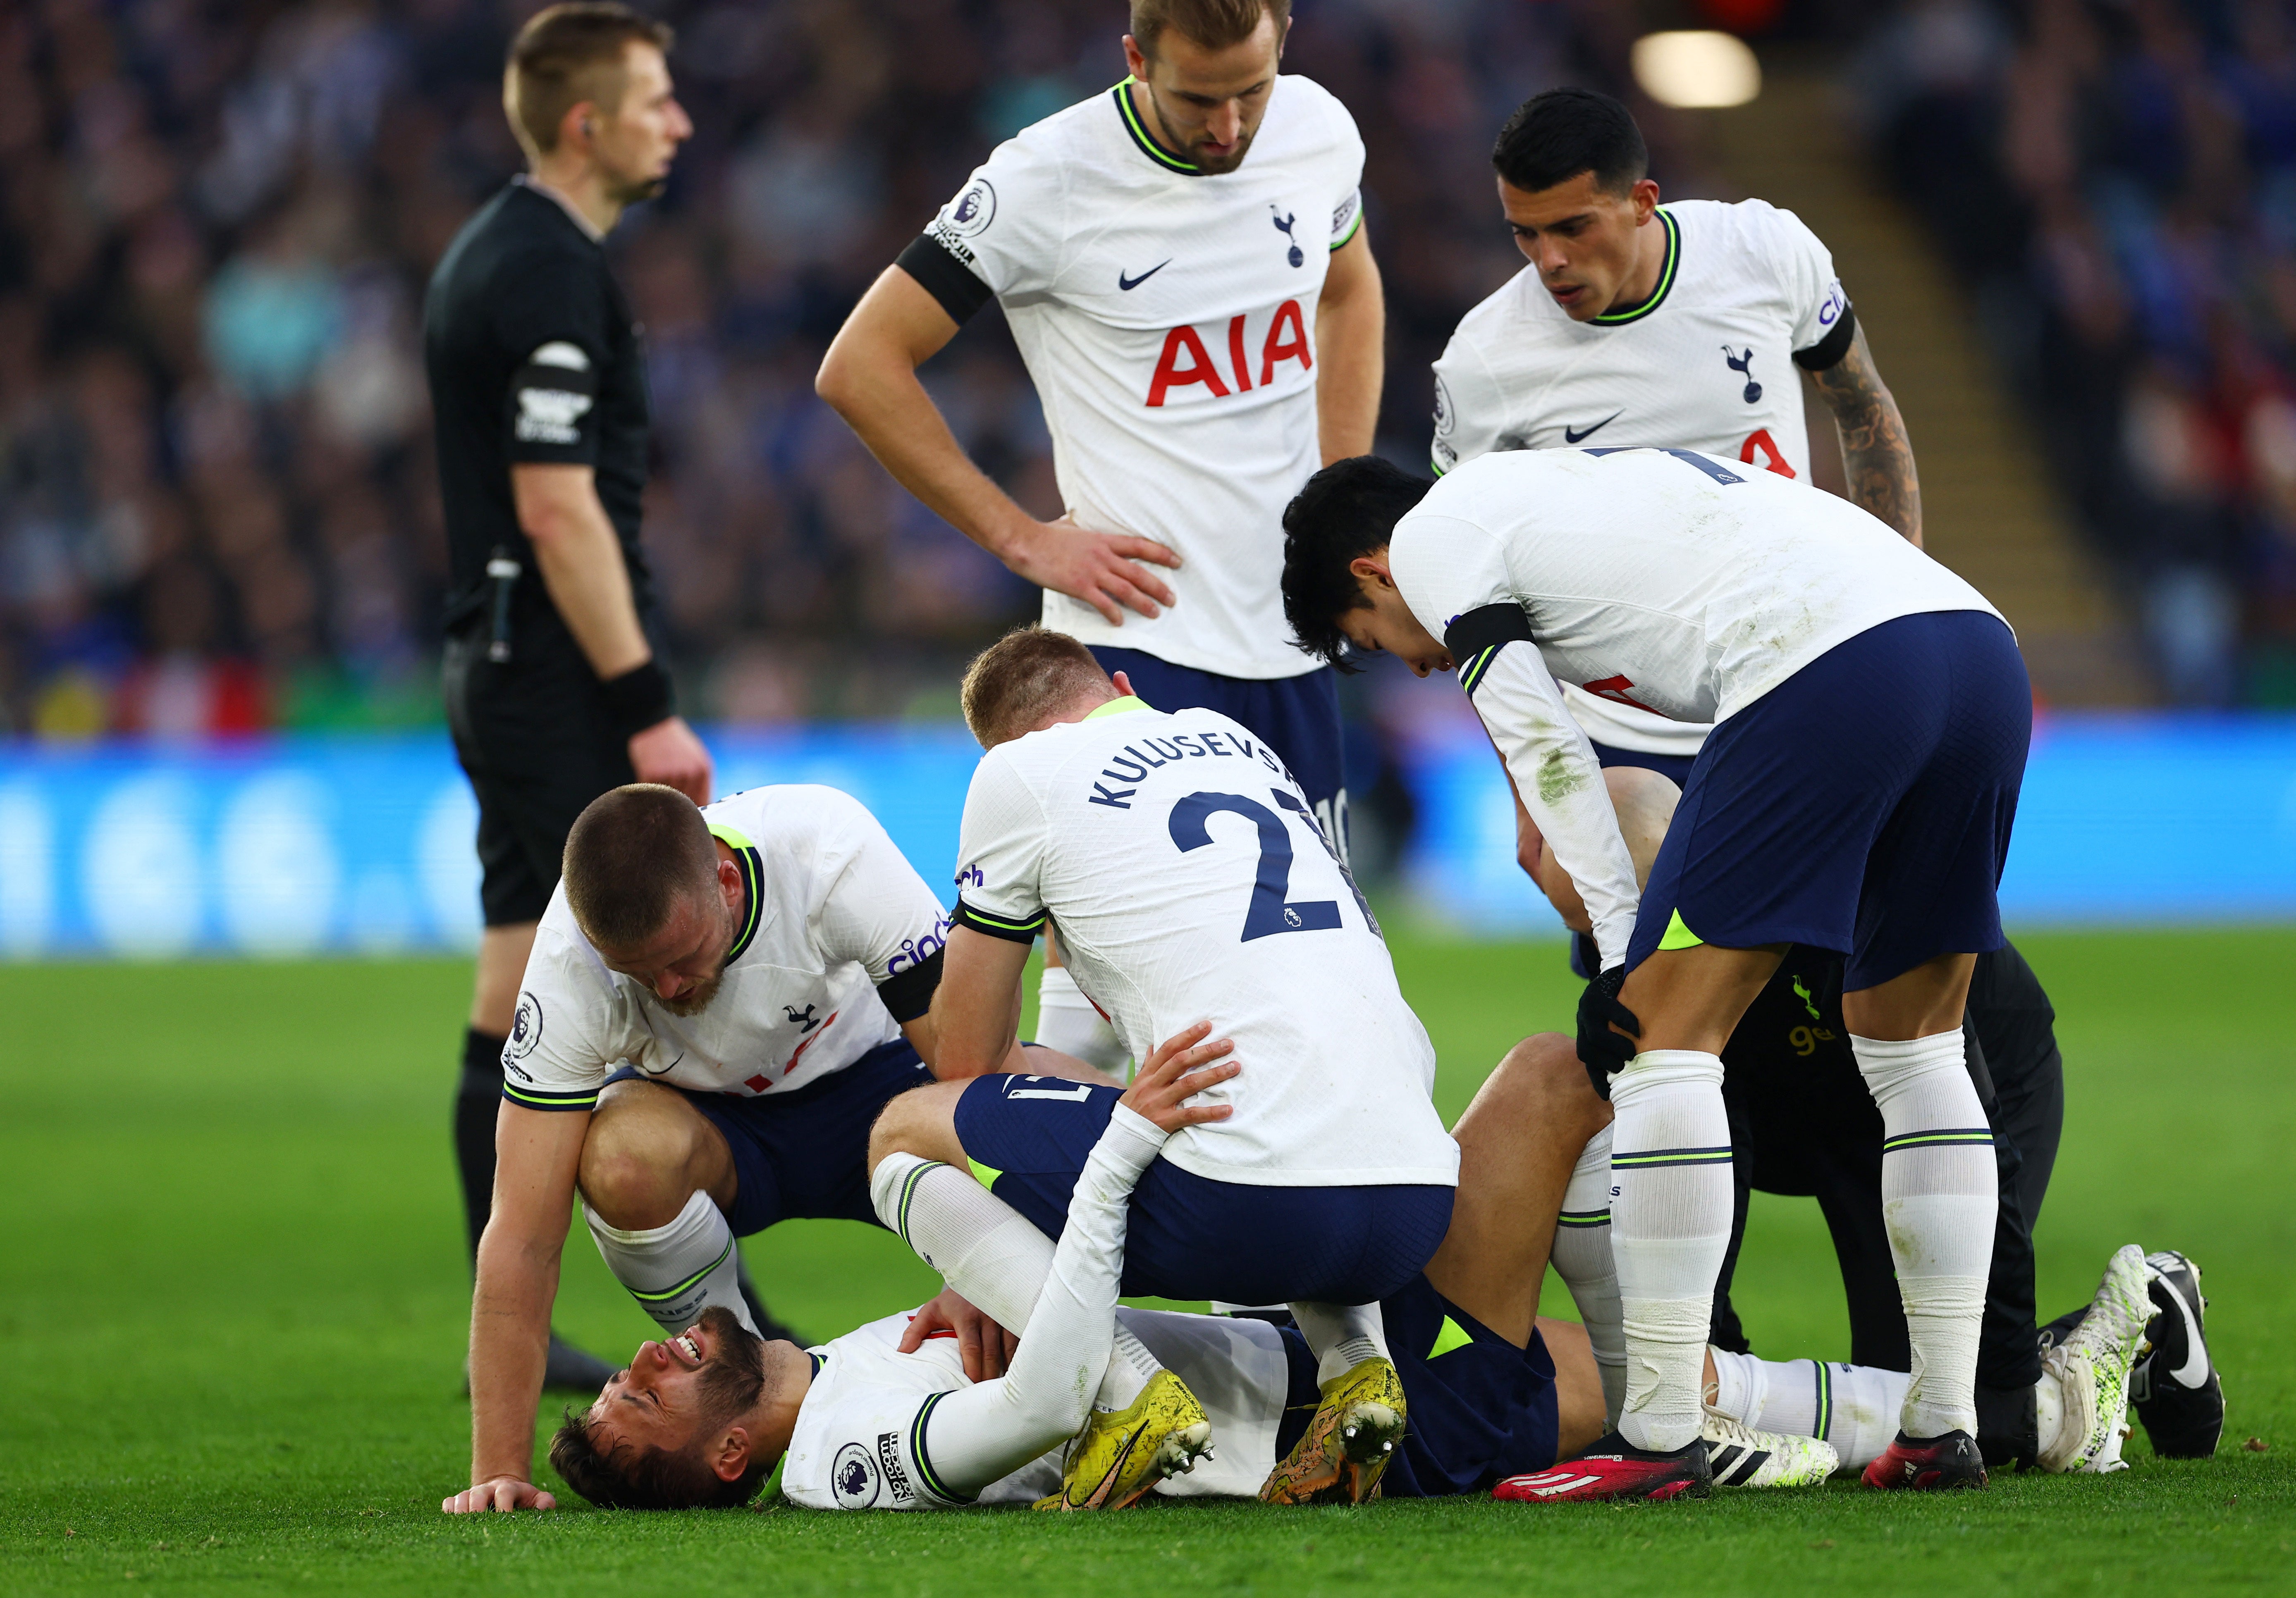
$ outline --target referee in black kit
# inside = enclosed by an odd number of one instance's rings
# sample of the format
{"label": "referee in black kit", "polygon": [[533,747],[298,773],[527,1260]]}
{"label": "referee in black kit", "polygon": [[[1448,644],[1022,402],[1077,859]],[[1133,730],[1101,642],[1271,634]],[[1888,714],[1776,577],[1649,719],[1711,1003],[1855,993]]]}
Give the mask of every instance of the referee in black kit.
{"label": "referee in black kit", "polygon": [[[502,1051],[514,1027],[522,974],[575,816],[607,789],[640,779],[674,786],[701,805],[712,798],[712,758],[674,708],[653,586],[638,540],[650,418],[638,332],[602,244],[627,206],[658,195],[692,124],[674,96],[666,61],[670,29],[619,4],[564,4],[539,12],[516,36],[504,72],[504,109],[529,166],[463,227],[438,266],[426,295],[424,340],[452,571],[443,678],[449,728],[479,803],[484,929],[455,1111],[455,1135],[473,1256],[491,1209]],[[545,1385],[596,1390],[612,1368],[552,1337]]]}

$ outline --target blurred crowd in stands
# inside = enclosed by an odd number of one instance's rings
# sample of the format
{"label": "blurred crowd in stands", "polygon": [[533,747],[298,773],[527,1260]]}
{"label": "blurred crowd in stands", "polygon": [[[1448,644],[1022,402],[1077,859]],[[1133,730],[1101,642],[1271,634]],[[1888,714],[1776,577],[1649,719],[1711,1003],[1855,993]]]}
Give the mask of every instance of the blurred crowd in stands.
{"label": "blurred crowd in stands", "polygon": [[[507,35],[532,7],[491,0],[22,0],[0,19],[0,725],[51,737],[424,724],[438,718],[435,636],[443,553],[418,336],[422,285],[454,230],[521,163],[499,109],[499,70]],[[658,430],[645,537],[662,578],[683,692],[700,717],[750,725],[821,716],[954,714],[953,662],[1035,604],[1033,593],[898,491],[810,389],[819,355],[852,302],[1000,137],[1122,77],[1123,0],[731,0],[654,7],[681,31],[672,64],[697,129],[666,196],[625,222],[611,247],[646,332]],[[1632,20],[1595,0],[1301,0],[1287,67],[1323,80],[1355,111],[1370,150],[1366,202],[1390,300],[1390,389],[1382,429],[1400,459],[1424,461],[1428,365],[1460,314],[1520,265],[1494,210],[1486,154],[1498,123],[1527,94],[1563,80],[1620,88]],[[1042,417],[993,307],[926,371],[930,385],[975,457],[1038,514],[1058,512]],[[1702,193],[1693,157],[1654,110],[1650,125],[1670,193]]]}
{"label": "blurred crowd in stands", "polygon": [[1988,340],[2013,376],[2064,488],[2121,579],[2170,700],[2185,704],[2296,706],[2296,22],[2285,0],[1914,0],[1871,36],[1853,75],[1854,103],[1894,177],[1970,283]]}

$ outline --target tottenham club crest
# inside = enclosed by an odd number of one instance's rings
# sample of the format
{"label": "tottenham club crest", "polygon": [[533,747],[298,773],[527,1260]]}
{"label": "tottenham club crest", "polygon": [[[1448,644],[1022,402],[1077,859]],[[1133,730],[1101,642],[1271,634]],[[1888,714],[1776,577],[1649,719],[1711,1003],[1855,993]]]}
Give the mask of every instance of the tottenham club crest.
{"label": "tottenham club crest", "polygon": [[951,209],[947,225],[952,231],[962,237],[976,236],[990,225],[996,214],[996,198],[992,184],[985,178],[975,178],[959,196]]}
{"label": "tottenham club crest", "polygon": [[504,1060],[520,1060],[525,1058],[537,1045],[543,1027],[543,1012],[537,998],[530,991],[521,992],[516,1009],[511,1032],[504,1051]]}
{"label": "tottenham club crest", "polygon": [[873,1507],[879,1496],[882,1481],[880,1468],[870,1449],[861,1442],[850,1442],[841,1447],[834,1457],[831,1476],[832,1493],[840,1509],[858,1510]]}

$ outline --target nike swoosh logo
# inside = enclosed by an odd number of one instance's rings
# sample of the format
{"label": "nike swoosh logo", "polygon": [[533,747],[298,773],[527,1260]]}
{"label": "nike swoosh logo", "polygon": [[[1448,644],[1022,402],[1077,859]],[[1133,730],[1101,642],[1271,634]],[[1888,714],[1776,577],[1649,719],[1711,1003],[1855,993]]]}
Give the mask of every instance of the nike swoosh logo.
{"label": "nike swoosh logo", "polygon": [[1119,267],[1119,286],[1120,291],[1128,291],[1155,275],[1165,265],[1170,264],[1171,258],[1136,277],[1127,277]]}
{"label": "nike swoosh logo", "polygon": [[2209,1372],[2209,1362],[2200,1326],[2191,1307],[2182,1294],[2171,1287],[2169,1294],[2183,1319],[2187,1340],[2187,1359],[2170,1373],[2171,1379],[2185,1389],[2199,1389],[2205,1384]]}
{"label": "nike swoosh logo", "polygon": [[1584,430],[1574,431],[1566,424],[1564,430],[1566,444],[1576,445],[1624,413],[1622,409]]}

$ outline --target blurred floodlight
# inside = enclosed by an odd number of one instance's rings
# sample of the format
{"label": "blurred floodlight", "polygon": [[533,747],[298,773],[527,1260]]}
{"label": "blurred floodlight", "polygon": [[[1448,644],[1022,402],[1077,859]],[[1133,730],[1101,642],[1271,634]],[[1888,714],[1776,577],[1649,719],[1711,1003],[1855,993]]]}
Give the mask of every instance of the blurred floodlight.
{"label": "blurred floodlight", "polygon": [[1760,69],[1752,50],[1742,40],[1728,33],[1709,30],[1653,32],[1636,40],[1631,48],[1632,74],[1642,90],[1661,104],[1682,109],[1710,109],[1734,107],[1749,102],[1760,93]]}

